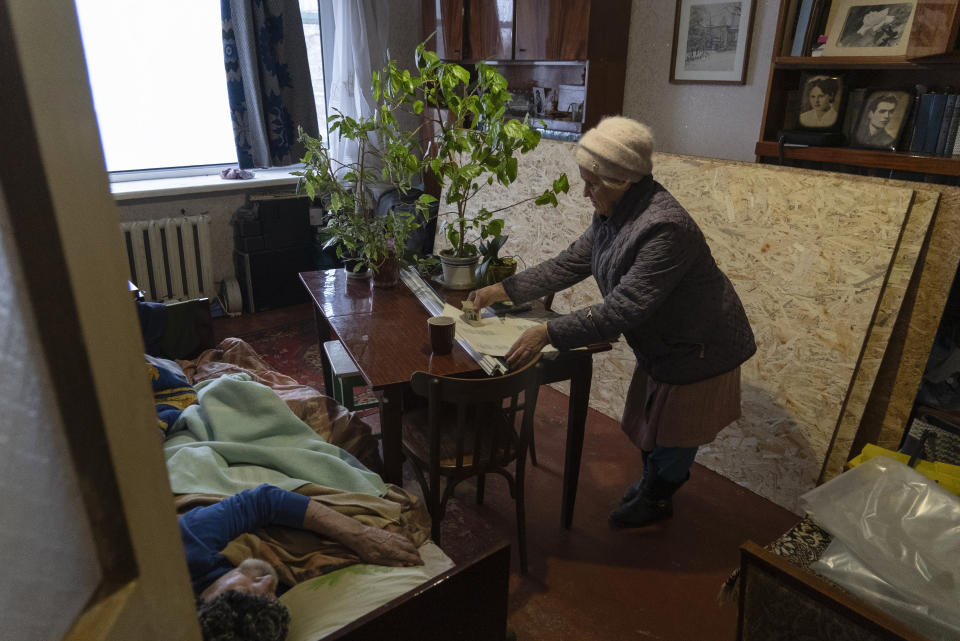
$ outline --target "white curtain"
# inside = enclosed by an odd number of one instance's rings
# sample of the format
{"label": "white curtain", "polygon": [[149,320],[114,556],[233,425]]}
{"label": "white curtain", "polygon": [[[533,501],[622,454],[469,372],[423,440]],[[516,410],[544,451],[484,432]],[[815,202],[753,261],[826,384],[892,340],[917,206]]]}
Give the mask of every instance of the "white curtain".
{"label": "white curtain", "polygon": [[[375,109],[371,81],[372,71],[381,69],[386,61],[386,43],[388,31],[389,3],[372,0],[332,0],[335,30],[333,65],[329,103],[331,114],[338,110],[346,116],[356,118],[370,116]],[[344,163],[357,161],[358,149],[356,142],[341,139],[334,134],[331,138],[331,149],[334,158]]]}

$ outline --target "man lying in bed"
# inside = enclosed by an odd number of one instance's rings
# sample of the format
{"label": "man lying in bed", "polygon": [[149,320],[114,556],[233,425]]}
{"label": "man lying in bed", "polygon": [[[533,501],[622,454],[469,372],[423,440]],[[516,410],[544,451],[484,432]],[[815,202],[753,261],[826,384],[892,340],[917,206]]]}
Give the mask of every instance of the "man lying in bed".
{"label": "man lying in bed", "polygon": [[255,489],[247,490],[209,506],[195,508],[180,517],[179,523],[193,588],[198,597],[198,609],[204,639],[282,640],[286,635],[289,618],[287,611],[276,599],[277,575],[273,567],[261,559],[248,558],[235,567],[219,552],[235,537],[272,524],[305,529],[338,542],[353,550],[366,563],[393,566],[422,565],[417,548],[404,536],[367,526],[304,496],[269,485],[261,485]]}
{"label": "man lying in bed", "polygon": [[[310,554],[327,539],[349,548],[361,562],[397,566],[422,564],[415,542],[402,534],[365,524],[320,502],[332,497],[323,493],[315,499],[288,490],[324,486],[348,492],[340,506],[377,505],[382,514],[371,522],[399,520],[402,509],[385,496],[388,492],[381,479],[349,454],[326,442],[297,418],[272,389],[241,376],[228,375],[192,386],[177,363],[147,356],[147,366],[155,397],[158,425],[162,434],[172,490],[180,496],[227,496],[217,502],[192,509],[180,516],[181,531],[205,639],[283,639],[289,616],[276,599],[278,576],[276,569],[262,559],[232,557],[227,545],[239,537],[276,525],[308,531],[322,537],[299,549],[288,534],[281,539],[291,556]],[[315,571],[328,571],[343,562],[325,557]],[[310,569],[304,574],[288,576],[283,583],[288,586],[313,573]],[[254,482],[283,484],[287,490],[266,483],[248,490],[252,478],[262,479]],[[253,545],[253,556],[262,556],[260,543]],[[426,537],[426,519],[422,538]]]}

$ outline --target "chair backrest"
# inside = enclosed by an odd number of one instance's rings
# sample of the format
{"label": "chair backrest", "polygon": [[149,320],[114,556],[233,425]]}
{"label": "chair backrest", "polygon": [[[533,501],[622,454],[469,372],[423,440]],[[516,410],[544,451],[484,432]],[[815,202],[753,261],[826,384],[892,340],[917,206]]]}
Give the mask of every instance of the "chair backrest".
{"label": "chair backrest", "polygon": [[[532,430],[532,424],[541,378],[540,354],[519,369],[501,376],[485,378],[466,378],[438,376],[423,372],[416,372],[411,379],[411,387],[414,393],[429,400],[428,419],[432,439],[437,438],[436,434],[441,428],[453,430],[457,444],[457,468],[463,464],[464,446],[471,446],[463,441],[464,437],[472,430],[474,441],[471,448],[473,452],[485,451],[493,452],[504,443],[496,443],[497,434],[490,434],[496,441],[488,448],[482,448],[480,443],[484,430],[469,428],[474,418],[483,413],[478,411],[481,407],[496,407],[502,409],[505,419],[514,427],[518,413],[522,413],[521,434],[529,435]],[[454,425],[439,425],[445,406],[456,406],[456,421]],[[503,407],[503,399],[509,399],[509,405]]]}

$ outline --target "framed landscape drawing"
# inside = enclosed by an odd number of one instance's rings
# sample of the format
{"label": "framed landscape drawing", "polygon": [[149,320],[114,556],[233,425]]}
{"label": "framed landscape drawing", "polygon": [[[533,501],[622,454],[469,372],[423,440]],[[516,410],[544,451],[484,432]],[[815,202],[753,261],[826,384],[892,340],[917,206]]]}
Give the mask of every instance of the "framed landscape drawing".
{"label": "framed landscape drawing", "polygon": [[745,84],[749,46],[756,0],[677,0],[672,52],[670,83],[682,83]]}
{"label": "framed landscape drawing", "polygon": [[831,6],[826,30],[827,41],[823,52],[823,56],[905,56],[907,51],[917,0],[834,0]]}

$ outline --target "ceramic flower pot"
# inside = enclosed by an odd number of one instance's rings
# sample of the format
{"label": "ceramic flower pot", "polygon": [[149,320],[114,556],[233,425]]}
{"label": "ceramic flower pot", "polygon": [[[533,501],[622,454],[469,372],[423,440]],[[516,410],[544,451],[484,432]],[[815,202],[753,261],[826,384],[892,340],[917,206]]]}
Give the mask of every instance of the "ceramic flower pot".
{"label": "ceramic flower pot", "polygon": [[501,259],[502,264],[491,264],[487,266],[482,276],[478,278],[477,286],[481,287],[495,284],[516,273],[517,265],[516,261],[512,259]]}
{"label": "ceramic flower pot", "polygon": [[458,257],[447,255],[441,252],[440,256],[443,272],[443,276],[444,286],[449,289],[462,290],[473,289],[475,285],[475,269],[479,260],[479,256],[463,257]]}

